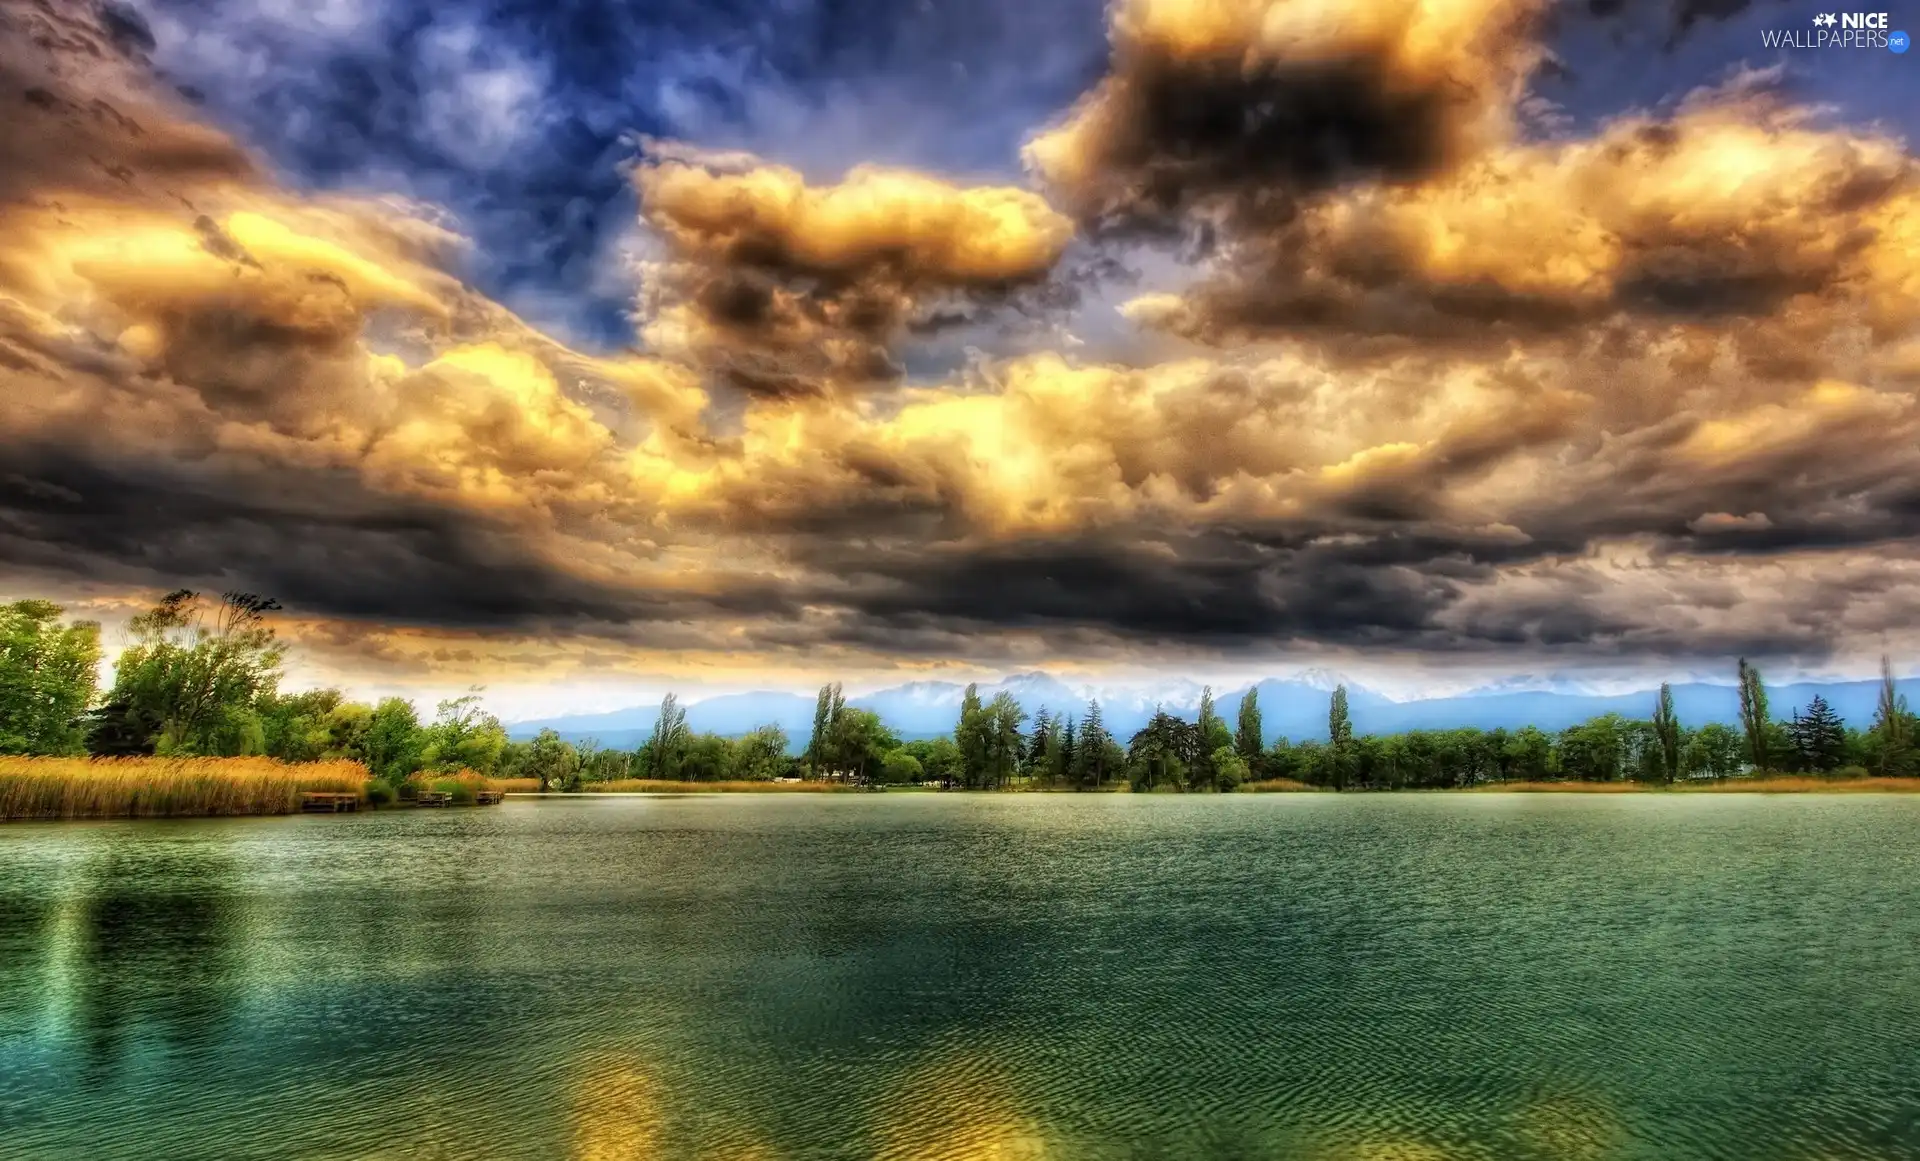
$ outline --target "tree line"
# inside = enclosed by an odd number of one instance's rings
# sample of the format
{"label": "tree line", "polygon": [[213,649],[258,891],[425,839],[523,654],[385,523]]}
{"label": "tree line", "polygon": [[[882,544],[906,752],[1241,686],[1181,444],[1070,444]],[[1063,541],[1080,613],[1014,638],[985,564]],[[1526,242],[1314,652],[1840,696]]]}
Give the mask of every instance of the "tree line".
{"label": "tree line", "polygon": [[535,779],[542,789],[575,790],[589,783],[635,778],[686,781],[828,779],[868,785],[930,784],[973,791],[1023,788],[1230,791],[1246,783],[1279,779],[1335,789],[1443,788],[1505,782],[1569,780],[1666,782],[1767,772],[1920,774],[1920,723],[1895,687],[1890,661],[1883,657],[1879,705],[1868,730],[1849,729],[1820,696],[1785,720],[1772,716],[1760,670],[1739,661],[1739,724],[1682,725],[1664,683],[1643,720],[1610,713],[1560,731],[1461,728],[1355,736],[1344,686],[1329,696],[1327,739],[1264,743],[1258,690],[1248,690],[1230,727],[1206,689],[1193,722],[1160,709],[1124,743],[1107,729],[1097,700],[1075,713],[1028,712],[1006,691],[983,701],[975,684],[967,687],[951,734],[905,741],[871,711],[848,705],[838,682],[819,689],[809,738],[796,754],[781,727],[767,724],[737,738],[691,731],[675,695],[665,696],[648,740],[631,751],[567,741],[550,728],[529,741],[513,741],[475,693],[439,702],[430,718],[402,697],[355,703],[336,688],[281,693],[285,649],[268,621],[277,601],[236,591],[214,600],[180,589],[132,620],[109,688],[99,690],[100,626],[64,620],[59,605],[34,599],[0,607],[0,754],[266,756],[291,761],[349,758],[364,763],[385,789],[400,794],[434,776],[468,769],[489,777]]}

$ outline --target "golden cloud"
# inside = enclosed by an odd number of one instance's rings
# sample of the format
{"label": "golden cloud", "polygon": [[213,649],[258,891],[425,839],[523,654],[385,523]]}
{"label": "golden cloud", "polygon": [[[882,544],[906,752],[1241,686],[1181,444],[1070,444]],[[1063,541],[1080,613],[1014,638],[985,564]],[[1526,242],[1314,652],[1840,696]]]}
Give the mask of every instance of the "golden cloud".
{"label": "golden cloud", "polygon": [[[1920,418],[1912,396],[1920,243],[1909,153],[1881,133],[1829,127],[1743,94],[1696,99],[1665,117],[1625,114],[1585,138],[1530,142],[1514,134],[1512,106],[1539,56],[1529,4],[1137,3],[1115,9],[1113,73],[1029,154],[1071,218],[1030,192],[867,168],[822,186],[776,164],[658,145],[636,176],[655,253],[642,306],[647,353],[589,355],[544,336],[449,273],[464,244],[431,209],[387,201],[306,197],[273,186],[232,146],[113,69],[35,64],[11,47],[6,76],[46,91],[0,139],[15,167],[0,188],[0,554],[12,572],[120,590],[231,579],[303,609],[348,658],[355,630],[395,658],[573,673],[593,648],[720,667],[727,656],[796,672],[825,658],[1110,656],[1137,647],[1818,651],[1903,624],[1920,521]],[[1195,288],[1136,299],[1131,316],[1225,347],[1141,367],[1043,352],[993,360],[938,384],[851,391],[896,376],[896,350],[942,318],[1046,295],[1076,237],[1074,226],[1212,230],[1218,247]],[[126,182],[52,154],[62,128],[94,99],[142,127],[97,131],[100,165],[150,166]],[[1743,631],[1729,612],[1746,587],[1772,583],[1808,602],[1802,612]],[[1194,125],[1154,125],[1141,102],[1204,96]],[[1348,122],[1259,121],[1281,99]],[[1281,143],[1311,127],[1323,153]]]}
{"label": "golden cloud", "polygon": [[649,267],[644,335],[653,348],[720,371],[725,379],[758,394],[797,395],[890,380],[900,373],[889,348],[905,329],[940,326],[941,311],[1005,298],[1045,281],[1073,236],[1072,224],[1031,192],[1006,187],[962,188],[919,173],[859,167],[834,186],[810,187],[794,169],[736,157],[721,158],[658,142],[636,174],[643,215],[668,255]]}

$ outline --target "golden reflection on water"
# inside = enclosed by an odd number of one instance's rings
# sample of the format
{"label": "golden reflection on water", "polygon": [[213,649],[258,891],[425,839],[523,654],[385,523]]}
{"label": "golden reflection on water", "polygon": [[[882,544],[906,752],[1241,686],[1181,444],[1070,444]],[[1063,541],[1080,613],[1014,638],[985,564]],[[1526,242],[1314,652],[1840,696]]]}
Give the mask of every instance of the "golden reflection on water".
{"label": "golden reflection on water", "polygon": [[1564,1095],[1541,1100],[1522,1109],[1515,1118],[1517,1134],[1535,1156],[1551,1161],[1597,1161],[1612,1154],[1623,1134],[1618,1114],[1595,1097],[1588,1095]]}
{"label": "golden reflection on water", "polygon": [[631,1060],[617,1055],[601,1055],[585,1059],[578,1068],[579,1077],[573,1085],[571,1109],[572,1141],[571,1157],[576,1161],[650,1161],[667,1156],[662,1147],[664,1120],[660,1107],[658,1082],[652,1074]]}
{"label": "golden reflection on water", "polygon": [[745,1132],[727,1132],[728,1137],[742,1138],[714,1148],[693,1151],[669,1142],[662,1095],[667,1091],[656,1073],[632,1056],[615,1052],[605,1052],[586,1057],[576,1066],[570,1109],[571,1161],[654,1161],[670,1157],[692,1161],[776,1161],[773,1153]]}
{"label": "golden reflection on water", "polygon": [[997,1063],[984,1057],[952,1054],[937,1057],[927,1066],[911,1070],[911,1077],[882,1099],[875,1136],[875,1161],[1041,1161],[1049,1155],[1037,1123],[1021,1111],[1011,1083]]}

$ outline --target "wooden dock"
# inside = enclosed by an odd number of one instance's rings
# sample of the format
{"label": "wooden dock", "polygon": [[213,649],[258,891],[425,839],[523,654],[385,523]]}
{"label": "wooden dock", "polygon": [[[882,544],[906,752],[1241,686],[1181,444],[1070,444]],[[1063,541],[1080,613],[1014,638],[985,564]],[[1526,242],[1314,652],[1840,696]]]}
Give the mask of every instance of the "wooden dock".
{"label": "wooden dock", "polygon": [[302,812],[348,812],[357,811],[360,806],[360,795],[352,792],[302,792],[300,796],[300,808]]}
{"label": "wooden dock", "polygon": [[444,791],[432,791],[422,790],[417,794],[416,805],[423,807],[445,807],[452,805],[452,793]]}
{"label": "wooden dock", "polygon": [[503,802],[504,793],[496,790],[480,790],[475,792],[475,800],[477,805],[497,805]]}

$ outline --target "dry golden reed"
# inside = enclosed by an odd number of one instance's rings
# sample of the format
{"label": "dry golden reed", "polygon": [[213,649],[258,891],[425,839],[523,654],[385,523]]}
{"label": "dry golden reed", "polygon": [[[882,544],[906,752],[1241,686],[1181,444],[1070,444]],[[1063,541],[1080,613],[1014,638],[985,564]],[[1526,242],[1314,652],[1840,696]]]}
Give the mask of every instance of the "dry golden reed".
{"label": "dry golden reed", "polygon": [[1804,775],[1780,775],[1677,782],[1672,784],[1629,782],[1584,782],[1580,781],[1488,783],[1471,788],[1477,792],[1607,793],[1920,793],[1920,778],[1833,778]]}
{"label": "dry golden reed", "polygon": [[350,792],[364,795],[369,772],[358,762],[341,761],[289,764],[266,758],[131,758],[111,759],[0,757],[0,820],[285,814],[298,811],[302,791]]}

